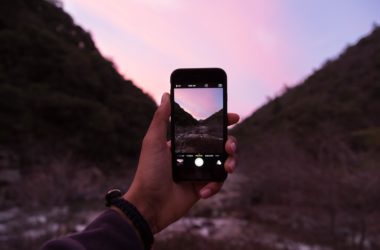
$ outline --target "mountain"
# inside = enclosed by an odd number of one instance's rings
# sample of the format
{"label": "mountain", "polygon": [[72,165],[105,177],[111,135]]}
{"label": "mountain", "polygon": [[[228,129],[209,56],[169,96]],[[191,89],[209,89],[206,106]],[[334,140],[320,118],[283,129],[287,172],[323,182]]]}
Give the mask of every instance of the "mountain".
{"label": "mountain", "polygon": [[213,114],[204,120],[201,121],[202,126],[203,125],[214,124],[222,124],[223,118],[223,109],[222,109],[218,111]]}
{"label": "mountain", "polygon": [[[380,245],[380,231],[376,228],[380,219],[380,165],[380,28],[376,26],[371,34],[359,40],[356,45],[348,47],[338,58],[328,61],[319,69],[297,86],[285,89],[283,94],[272,99],[231,131],[238,139],[239,171],[247,180],[240,190],[241,198],[237,204],[245,204],[237,208],[241,212],[243,206],[247,217],[255,223],[260,222],[285,235],[311,242],[330,246],[334,249],[363,249],[365,244]],[[359,241],[350,243],[349,237],[359,237]]]}
{"label": "mountain", "polygon": [[176,124],[180,126],[185,126],[183,127],[197,125],[198,123],[198,121],[190,114],[183,109],[178,103],[174,102],[174,119],[176,119]]}
{"label": "mountain", "polygon": [[137,158],[141,142],[156,106],[153,100],[129,80],[125,80],[117,71],[113,63],[103,57],[95,46],[90,34],[74,23],[71,17],[59,7],[59,1],[29,0],[0,1],[0,155],[2,167],[13,166],[24,166],[44,161],[48,158],[58,158],[66,155],[92,162],[112,162],[117,159],[121,161],[127,157]]}
{"label": "mountain", "polygon": [[[320,160],[322,154],[327,152],[320,152],[329,149],[321,149],[328,144],[334,144],[333,140],[339,140],[340,146],[344,147],[351,154],[378,152],[380,147],[380,28],[375,28],[371,35],[363,38],[354,46],[348,47],[345,52],[336,59],[327,61],[323,67],[315,72],[302,83],[294,87],[285,89],[285,93],[268,102],[240,124],[234,128],[233,132],[240,140],[244,144],[271,137],[276,141],[278,136],[287,138],[299,149],[316,160]],[[330,150],[337,150],[337,144]],[[263,146],[255,143],[257,148]]]}

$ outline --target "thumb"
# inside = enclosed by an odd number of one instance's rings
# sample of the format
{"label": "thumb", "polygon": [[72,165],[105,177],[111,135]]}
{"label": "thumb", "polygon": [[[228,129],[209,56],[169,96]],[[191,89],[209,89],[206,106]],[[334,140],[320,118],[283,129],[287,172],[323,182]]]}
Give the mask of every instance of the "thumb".
{"label": "thumb", "polygon": [[166,142],[166,137],[169,119],[170,113],[171,113],[170,100],[170,96],[168,93],[164,93],[162,96],[160,105],[157,109],[154,115],[150,125],[146,136],[150,139],[153,140],[162,140]]}

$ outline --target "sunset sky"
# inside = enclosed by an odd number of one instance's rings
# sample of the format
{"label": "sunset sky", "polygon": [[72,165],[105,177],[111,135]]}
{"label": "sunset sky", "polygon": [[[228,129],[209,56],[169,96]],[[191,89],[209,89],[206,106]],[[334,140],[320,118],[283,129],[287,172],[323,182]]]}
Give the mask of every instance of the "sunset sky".
{"label": "sunset sky", "polygon": [[202,119],[202,121],[223,108],[223,88],[175,88],[174,99],[184,110],[192,115],[196,120]]}
{"label": "sunset sky", "polygon": [[297,0],[253,0],[249,1],[195,0],[63,0],[64,9],[73,16],[75,22],[91,33],[102,54],[113,61],[121,73],[158,101],[164,91],[169,91],[169,78],[172,71],[181,67],[221,67],[227,72],[228,78],[229,111],[235,111],[245,117],[266,102],[268,98],[280,93],[285,85],[290,86],[295,85],[322,65],[327,59],[335,58],[349,45],[355,44],[359,38],[369,33],[375,22],[380,24],[380,0],[318,0],[313,1]]}

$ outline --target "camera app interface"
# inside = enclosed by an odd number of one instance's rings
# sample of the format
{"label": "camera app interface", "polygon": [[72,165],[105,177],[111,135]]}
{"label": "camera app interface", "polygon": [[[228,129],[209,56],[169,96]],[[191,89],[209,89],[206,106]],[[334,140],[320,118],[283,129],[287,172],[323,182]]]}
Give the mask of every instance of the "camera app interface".
{"label": "camera app interface", "polygon": [[172,113],[174,122],[175,151],[176,163],[178,167],[196,167],[219,166],[223,165],[222,155],[224,151],[223,134],[223,123],[224,119],[223,104],[223,85],[215,83],[209,84],[203,83],[201,84],[176,84],[174,90],[174,109]]}

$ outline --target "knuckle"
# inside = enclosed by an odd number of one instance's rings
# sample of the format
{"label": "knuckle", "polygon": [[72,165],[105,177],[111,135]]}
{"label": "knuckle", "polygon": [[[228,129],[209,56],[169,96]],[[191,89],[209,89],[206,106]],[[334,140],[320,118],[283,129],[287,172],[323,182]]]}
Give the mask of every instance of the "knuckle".
{"label": "knuckle", "polygon": [[229,137],[229,141],[230,140],[235,143],[237,142],[236,136],[235,138],[234,136],[230,135]]}

